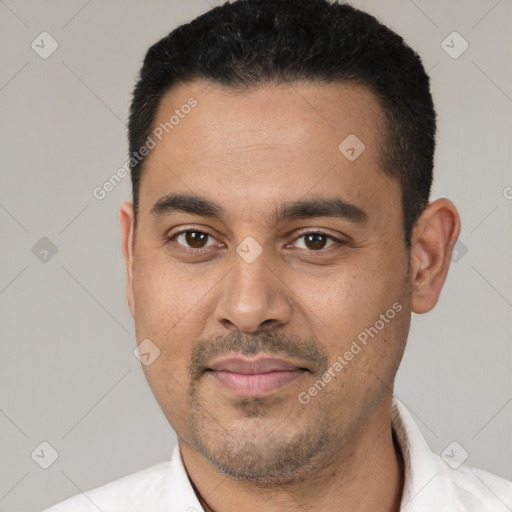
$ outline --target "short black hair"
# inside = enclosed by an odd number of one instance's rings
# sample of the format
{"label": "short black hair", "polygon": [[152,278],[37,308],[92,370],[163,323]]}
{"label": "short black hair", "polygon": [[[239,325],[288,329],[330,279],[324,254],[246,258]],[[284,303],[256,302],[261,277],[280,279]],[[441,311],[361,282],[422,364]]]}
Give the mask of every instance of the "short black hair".
{"label": "short black hair", "polygon": [[[377,97],[384,113],[386,129],[381,150],[383,171],[401,185],[404,237],[409,248],[412,229],[428,202],[432,182],[436,124],[436,116],[430,91],[429,79],[418,55],[397,34],[370,15],[347,4],[331,3],[326,0],[238,0],[212,9],[187,24],[179,27],[148,49],[134,90],[129,119],[129,148],[131,156],[146,143],[162,96],[174,86],[198,79],[233,88],[254,87],[266,83],[309,82],[313,83],[352,82],[368,87]],[[130,164],[136,222],[140,180],[145,160],[131,158]]]}

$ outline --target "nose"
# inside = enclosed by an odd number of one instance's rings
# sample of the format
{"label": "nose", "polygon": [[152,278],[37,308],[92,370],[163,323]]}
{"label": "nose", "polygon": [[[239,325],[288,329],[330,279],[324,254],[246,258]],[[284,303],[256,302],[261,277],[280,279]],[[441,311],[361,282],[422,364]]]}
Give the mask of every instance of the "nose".
{"label": "nose", "polygon": [[221,288],[215,311],[215,319],[229,329],[236,328],[245,333],[255,333],[261,330],[275,329],[288,323],[292,316],[292,311],[291,291],[270,265],[264,251],[257,259],[249,263],[235,253],[233,268],[221,282]]}

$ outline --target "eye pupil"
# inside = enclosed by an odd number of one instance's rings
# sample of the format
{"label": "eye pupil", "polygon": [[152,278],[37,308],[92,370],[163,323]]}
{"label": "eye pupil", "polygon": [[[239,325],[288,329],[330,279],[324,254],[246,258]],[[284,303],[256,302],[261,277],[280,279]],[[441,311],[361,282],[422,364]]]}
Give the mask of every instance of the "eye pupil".
{"label": "eye pupil", "polygon": [[200,248],[205,246],[203,242],[207,242],[208,234],[196,231],[188,231],[185,236],[186,241],[189,246],[195,248]]}
{"label": "eye pupil", "polygon": [[306,245],[311,249],[322,249],[325,245],[326,239],[326,235],[319,233],[312,233],[307,235],[306,234],[305,240],[306,238]]}

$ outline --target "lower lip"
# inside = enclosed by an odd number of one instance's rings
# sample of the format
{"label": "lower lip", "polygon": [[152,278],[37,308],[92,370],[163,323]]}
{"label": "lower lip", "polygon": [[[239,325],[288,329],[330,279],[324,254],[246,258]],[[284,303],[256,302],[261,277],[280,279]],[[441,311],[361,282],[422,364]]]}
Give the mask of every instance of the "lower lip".
{"label": "lower lip", "polygon": [[222,384],[233,391],[246,395],[251,395],[253,396],[268,393],[294,381],[304,374],[304,370],[292,370],[288,371],[274,371],[266,373],[256,374],[244,374],[225,371],[211,371],[212,375],[218,379]]}

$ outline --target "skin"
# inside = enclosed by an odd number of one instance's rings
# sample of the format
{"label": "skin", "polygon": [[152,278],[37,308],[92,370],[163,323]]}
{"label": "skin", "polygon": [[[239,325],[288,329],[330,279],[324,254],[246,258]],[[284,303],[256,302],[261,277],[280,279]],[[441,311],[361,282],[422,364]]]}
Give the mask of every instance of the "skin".
{"label": "skin", "polygon": [[[193,95],[199,104],[150,152],[141,181],[137,228],[131,202],[121,206],[122,247],[126,263],[128,303],[135,322],[137,342],[150,338],[162,354],[143,370],[159,405],[177,434],[184,464],[205,509],[219,511],[338,510],[389,511],[398,510],[403,486],[403,460],[392,439],[391,406],[393,383],[408,336],[411,312],[424,313],[434,308],[448,271],[451,253],[461,226],[455,206],[445,198],[430,202],[413,231],[411,249],[405,246],[399,184],[382,171],[379,152],[384,142],[383,113],[373,93],[358,84],[263,85],[251,90],[235,90],[196,81],[175,87],[166,94],[155,117],[155,128]],[[278,355],[307,369],[296,380],[259,397],[243,397],[229,390],[203,369],[211,360],[238,352]],[[366,212],[365,220],[312,216],[273,222],[275,208],[293,200],[339,198]],[[350,347],[353,340],[397,302],[402,308],[307,405],[298,400]],[[221,219],[180,211],[154,213],[151,208],[163,197],[172,193],[192,194],[213,201],[225,210]],[[364,153],[351,162],[337,148],[350,133],[365,143]],[[253,237],[263,252],[249,264],[235,250],[248,237]],[[186,229],[210,234],[197,243],[197,235],[172,236]],[[332,237],[310,239],[303,235],[320,232]]]}

